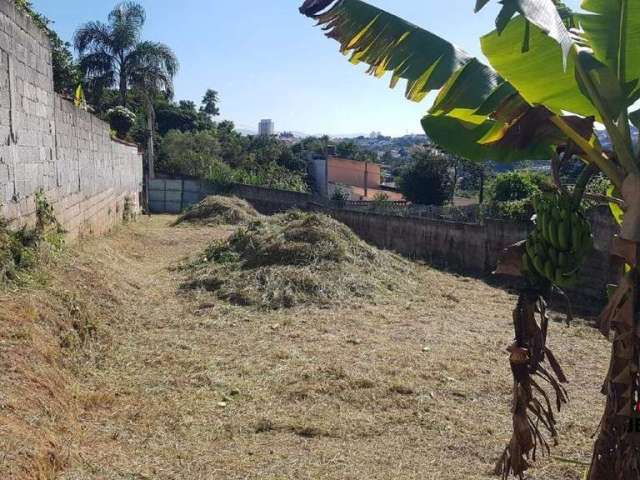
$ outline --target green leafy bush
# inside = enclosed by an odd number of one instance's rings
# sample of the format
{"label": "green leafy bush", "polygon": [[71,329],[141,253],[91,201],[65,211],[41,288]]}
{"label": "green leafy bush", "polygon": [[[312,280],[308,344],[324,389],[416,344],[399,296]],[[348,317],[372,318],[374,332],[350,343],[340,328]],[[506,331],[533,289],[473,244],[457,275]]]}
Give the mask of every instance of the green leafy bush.
{"label": "green leafy bush", "polygon": [[544,189],[545,185],[549,185],[549,178],[543,174],[530,172],[515,171],[500,174],[489,184],[487,195],[488,200],[485,209],[485,216],[524,222],[529,221],[534,212],[532,198]]}
{"label": "green leafy bush", "polygon": [[244,159],[241,149],[238,153],[238,157],[231,166],[226,160],[226,147],[220,143],[220,139],[226,142],[214,129],[198,132],[183,132],[172,129],[162,140],[159,157],[158,169],[168,174],[204,178],[220,186],[220,191],[225,192],[227,186],[233,183],[238,183],[299,192],[309,191],[304,171],[289,168],[276,162],[275,158],[281,160],[285,157],[279,146],[271,144],[262,145],[252,152]]}
{"label": "green leafy bush", "polygon": [[45,251],[59,251],[64,245],[63,231],[54,214],[53,209],[41,190],[36,195],[36,228],[30,228],[25,227],[12,231],[4,220],[0,218],[0,286],[19,281],[25,273],[34,267]]}
{"label": "green leafy bush", "polygon": [[335,206],[341,208],[345,206],[350,197],[349,193],[344,188],[339,185],[337,185],[331,197],[331,203]]}
{"label": "green leafy bush", "polygon": [[294,171],[288,169],[275,163],[270,163],[266,165],[258,165],[249,170],[241,169],[235,170],[234,175],[235,182],[249,185],[262,186],[282,190],[301,192],[308,192],[308,187],[305,176],[302,172]]}
{"label": "green leafy bush", "polygon": [[108,110],[106,115],[109,121],[111,128],[115,131],[118,138],[122,139],[126,139],[129,132],[135,123],[136,121],[136,114],[126,108],[121,106],[117,106]]}
{"label": "green leafy bush", "polygon": [[194,132],[182,132],[178,130],[170,130],[162,140],[159,153],[158,170],[171,175],[182,175],[203,178],[208,178],[212,173],[212,169],[217,169],[222,160],[220,154],[220,145],[214,133],[210,131]]}

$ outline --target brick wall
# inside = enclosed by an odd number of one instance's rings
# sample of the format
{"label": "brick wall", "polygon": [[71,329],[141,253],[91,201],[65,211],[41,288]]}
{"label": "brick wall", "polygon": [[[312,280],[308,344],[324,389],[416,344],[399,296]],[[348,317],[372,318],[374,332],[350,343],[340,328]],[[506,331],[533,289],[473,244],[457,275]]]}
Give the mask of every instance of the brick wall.
{"label": "brick wall", "polygon": [[17,225],[32,222],[35,210],[34,194],[41,189],[53,204],[57,215],[72,237],[87,234],[105,232],[118,222],[126,196],[130,198],[135,209],[139,207],[138,200],[142,182],[142,160],[136,148],[111,141],[108,125],[54,93],[51,53],[47,36],[27,16],[14,6],[13,0],[0,0],[0,215]]}

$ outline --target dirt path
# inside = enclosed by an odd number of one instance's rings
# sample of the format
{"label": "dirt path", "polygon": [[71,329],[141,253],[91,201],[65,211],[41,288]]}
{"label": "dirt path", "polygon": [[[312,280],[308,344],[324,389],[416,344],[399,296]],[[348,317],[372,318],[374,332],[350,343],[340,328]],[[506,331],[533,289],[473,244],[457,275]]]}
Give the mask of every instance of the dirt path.
{"label": "dirt path", "polygon": [[[113,293],[112,299],[95,299],[105,318],[99,322],[98,336],[77,366],[83,414],[80,433],[74,437],[70,465],[59,477],[66,479],[475,479],[488,478],[495,461],[508,438],[510,377],[504,348],[511,338],[510,313],[515,298],[484,283],[419,267],[424,279],[423,291],[414,298],[399,298],[354,309],[297,309],[289,312],[267,313],[228,305],[205,294],[180,293],[181,272],[173,268],[187,255],[198,255],[211,239],[227,234],[223,228],[171,228],[169,216],[142,220],[105,239],[94,240],[81,247],[76,262]],[[596,394],[605,371],[606,344],[588,327],[553,325],[551,342],[571,378],[572,404],[560,416],[561,445],[553,454],[571,460],[586,461],[603,400]],[[583,467],[568,463],[546,460],[531,478],[577,479]]]}

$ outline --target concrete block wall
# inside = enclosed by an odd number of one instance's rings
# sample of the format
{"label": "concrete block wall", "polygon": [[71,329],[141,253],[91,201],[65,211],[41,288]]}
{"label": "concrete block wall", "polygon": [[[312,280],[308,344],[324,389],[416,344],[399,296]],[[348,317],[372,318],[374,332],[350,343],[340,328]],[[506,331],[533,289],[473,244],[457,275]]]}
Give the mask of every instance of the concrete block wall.
{"label": "concrete block wall", "polygon": [[112,141],[108,125],[89,113],[78,108],[54,92],[50,48],[47,36],[10,0],[0,0],[0,215],[15,225],[33,222],[35,210],[34,194],[41,189],[53,205],[59,218],[73,237],[89,233],[101,233],[110,229],[119,219],[115,212],[122,212],[125,197],[129,197],[134,210],[139,208],[139,193],[142,188],[142,160],[137,148]]}
{"label": "concrete block wall", "polygon": [[[330,208],[327,212],[336,219],[344,223],[360,236],[377,247],[395,251],[405,256],[424,259],[432,264],[458,272],[486,275],[495,270],[500,255],[505,248],[527,238],[531,225],[488,219],[482,224],[474,224],[409,217],[399,217]],[[579,299],[589,299],[601,302],[605,300],[606,285],[617,280],[617,275],[611,263],[610,255],[612,239],[619,232],[608,211],[594,210],[588,214],[593,231],[595,248],[587,258],[581,273],[582,278],[578,287],[568,291],[571,297]]]}

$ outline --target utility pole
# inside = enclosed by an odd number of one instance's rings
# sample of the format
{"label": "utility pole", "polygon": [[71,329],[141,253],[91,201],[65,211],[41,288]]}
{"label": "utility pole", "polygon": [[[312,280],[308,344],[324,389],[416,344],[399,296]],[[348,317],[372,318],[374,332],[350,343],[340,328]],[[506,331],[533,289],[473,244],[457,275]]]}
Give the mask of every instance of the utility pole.
{"label": "utility pole", "polygon": [[365,199],[368,198],[368,161],[365,161],[365,165],[364,182],[364,195]]}

